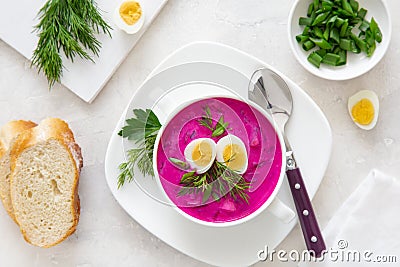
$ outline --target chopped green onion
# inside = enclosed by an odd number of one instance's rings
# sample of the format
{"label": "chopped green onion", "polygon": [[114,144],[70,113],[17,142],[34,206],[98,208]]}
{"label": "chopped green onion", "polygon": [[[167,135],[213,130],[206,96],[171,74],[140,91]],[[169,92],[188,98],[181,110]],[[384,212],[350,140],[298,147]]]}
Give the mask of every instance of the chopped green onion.
{"label": "chopped green onion", "polygon": [[344,19],[341,18],[336,15],[337,17],[337,19],[335,21],[335,27],[340,28],[344,22]]}
{"label": "chopped green onion", "polygon": [[305,36],[305,35],[300,34],[296,36],[296,41],[299,43],[303,43],[309,39],[309,36]]}
{"label": "chopped green onion", "polygon": [[353,13],[346,10],[342,8],[338,8],[338,10],[334,12],[336,13],[334,14],[338,14],[347,18],[349,18],[353,17]]}
{"label": "chopped green onion", "polygon": [[320,63],[322,62],[322,58],[318,53],[314,52],[313,52],[308,56],[307,60],[311,63],[318,68],[320,67]]}
{"label": "chopped green onion", "polygon": [[307,14],[307,18],[308,16],[309,18],[314,10],[314,4],[312,3],[311,2],[308,8]]}
{"label": "chopped green onion", "polygon": [[310,26],[312,25],[312,19],[307,17],[300,17],[299,20],[299,25],[303,25]]}
{"label": "chopped green onion", "polygon": [[365,20],[363,20],[359,27],[360,30],[365,32],[370,26],[370,24]]}
{"label": "chopped green onion", "polygon": [[304,31],[296,36],[296,40],[306,52],[316,47],[309,55],[307,59],[312,64],[317,67],[322,63],[333,66],[341,66],[346,64],[348,51],[352,53],[359,53],[364,52],[369,58],[373,54],[376,48],[376,43],[382,42],[382,33],[377,23],[373,17],[370,21],[365,19],[367,13],[367,9],[361,8],[358,0],[311,0],[307,7],[307,17],[299,17],[299,25],[304,26]]}
{"label": "chopped green onion", "polygon": [[309,40],[307,40],[307,41],[303,43],[302,48],[306,51],[308,51],[314,47],[315,47],[315,43]]}
{"label": "chopped green onion", "polygon": [[368,46],[367,49],[367,56],[370,57],[372,56],[376,48],[375,42],[372,46]]}
{"label": "chopped green onion", "polygon": [[350,26],[351,25],[355,25],[361,22],[363,20],[358,17],[353,17],[355,18],[351,18],[349,21]]}
{"label": "chopped green onion", "polygon": [[320,24],[328,17],[329,13],[330,12],[324,12],[326,13],[322,13],[316,16],[316,17],[312,23],[311,26],[319,25]]}
{"label": "chopped green onion", "polygon": [[353,15],[353,11],[352,7],[348,1],[346,0],[342,0],[342,5],[343,9],[349,13],[349,14]]}
{"label": "chopped green onion", "polygon": [[330,43],[323,39],[319,39],[310,37],[310,40],[316,44],[318,46],[323,49],[331,49],[332,47],[332,45]]}
{"label": "chopped green onion", "polygon": [[354,40],[346,39],[342,38],[341,40],[340,38],[340,42],[339,45],[341,49],[349,51],[352,51],[355,44]]}
{"label": "chopped green onion", "polygon": [[321,29],[317,27],[318,28],[315,28],[313,33],[314,33],[315,36],[319,38],[323,38],[323,33]]}
{"label": "chopped green onion", "polygon": [[340,31],[340,37],[344,37],[347,31],[348,25],[348,20],[346,19],[342,25]]}
{"label": "chopped green onion", "polygon": [[322,57],[324,57],[326,54],[328,52],[324,49],[318,49],[320,50],[316,50],[315,52]]}
{"label": "chopped green onion", "polygon": [[341,66],[346,64],[347,62],[347,52],[344,50],[342,50],[338,52],[339,57],[340,57],[336,65],[337,66]]}
{"label": "chopped green onion", "polygon": [[382,34],[380,30],[378,25],[373,17],[372,16],[370,26],[370,30],[371,30],[375,40],[379,43],[382,41]]}
{"label": "chopped green onion", "polygon": [[[318,14],[315,10],[314,13],[313,11],[310,17],[313,22],[314,20]],[[321,11],[320,9],[319,11]]]}
{"label": "chopped green onion", "polygon": [[337,15],[335,15],[331,17],[327,22],[327,24],[334,24],[338,18]]}
{"label": "chopped green onion", "polygon": [[354,0],[350,0],[350,2],[349,2],[352,8],[353,12],[354,13],[356,13],[357,12],[359,8],[359,4],[358,2]]}
{"label": "chopped green onion", "polygon": [[352,40],[353,39],[357,46],[358,47],[364,52],[367,53],[367,45],[365,41],[358,37],[354,35],[351,35]]}
{"label": "chopped green onion", "polygon": [[340,60],[340,56],[332,53],[327,53],[322,60],[323,63],[333,66],[336,66],[337,62]]}
{"label": "chopped green onion", "polygon": [[324,33],[323,34],[323,38],[328,41],[330,33],[330,27],[327,26],[325,29]]}
{"label": "chopped green onion", "polygon": [[319,0],[313,0],[314,8],[315,11],[318,10],[319,4]]}
{"label": "chopped green onion", "polygon": [[336,42],[337,43],[341,42],[340,41],[339,32],[337,28],[332,28],[330,32],[330,38]]}
{"label": "chopped green onion", "polygon": [[373,34],[369,29],[367,32],[366,30],[365,42],[366,42],[368,46],[373,46],[375,44],[375,40]]}
{"label": "chopped green onion", "polygon": [[308,36],[309,35],[310,27],[309,26],[305,26],[304,30],[303,31],[302,35],[304,35]]}
{"label": "chopped green onion", "polygon": [[329,1],[322,1],[322,10],[325,11],[331,11],[333,6],[333,3]]}
{"label": "chopped green onion", "polygon": [[367,13],[367,10],[363,8],[362,8],[358,11],[357,16],[358,17],[361,19],[364,19]]}
{"label": "chopped green onion", "polygon": [[[314,12],[313,13],[313,14],[318,15],[325,12],[322,8],[320,9],[319,9]],[[315,20],[316,15],[314,18]]]}

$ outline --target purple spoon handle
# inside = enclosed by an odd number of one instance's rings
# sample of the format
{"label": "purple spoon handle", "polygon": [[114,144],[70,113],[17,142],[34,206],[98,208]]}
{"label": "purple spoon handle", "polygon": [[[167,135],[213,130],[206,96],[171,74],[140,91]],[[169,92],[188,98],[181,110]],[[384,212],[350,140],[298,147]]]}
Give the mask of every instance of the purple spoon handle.
{"label": "purple spoon handle", "polygon": [[316,219],[314,211],[301,174],[299,168],[296,168],[291,170],[287,170],[286,172],[294,201],[302,230],[307,248],[309,250],[314,252],[317,258],[321,256],[321,254],[326,248],[318,223]]}

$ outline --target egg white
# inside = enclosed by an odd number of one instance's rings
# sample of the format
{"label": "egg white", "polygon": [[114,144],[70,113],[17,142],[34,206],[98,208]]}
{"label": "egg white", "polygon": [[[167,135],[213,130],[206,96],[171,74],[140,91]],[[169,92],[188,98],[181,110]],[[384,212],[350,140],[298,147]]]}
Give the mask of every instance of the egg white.
{"label": "egg white", "polygon": [[245,144],[243,142],[240,138],[234,135],[230,134],[229,134],[217,141],[216,150],[216,158],[218,162],[225,163],[225,161],[223,155],[224,150],[226,146],[233,144],[235,144],[239,146],[241,150],[245,153],[245,157],[246,159],[244,165],[239,168],[239,169],[235,170],[233,170],[239,174],[243,174],[247,170],[248,164],[248,155]]}
{"label": "egg white", "polygon": [[118,28],[119,28],[124,31],[128,34],[133,34],[138,32],[142,27],[144,23],[144,13],[142,5],[141,4],[142,12],[141,16],[137,22],[132,25],[128,25],[122,18],[120,15],[119,10],[121,6],[124,1],[121,1],[115,9],[113,17],[114,22]]}
{"label": "egg white", "polygon": [[[210,169],[210,168],[214,162],[216,157],[216,145],[214,141],[212,139],[208,138],[199,138],[190,142],[186,147],[184,151],[184,155],[187,162],[188,162],[192,169],[195,169],[198,174],[204,173],[205,172]],[[200,166],[196,164],[192,157],[193,151],[197,144],[201,143],[202,142],[208,143],[211,147],[212,151],[210,162],[205,166]]]}
{"label": "egg white", "polygon": [[[377,122],[379,113],[379,101],[378,97],[375,92],[374,92],[370,90],[362,90],[348,98],[348,109],[350,116],[355,124],[362,129],[366,130],[370,130],[374,128]],[[363,99],[368,99],[372,103],[374,110],[374,117],[370,124],[366,125],[358,124],[360,123],[355,122],[351,112],[354,105]]]}

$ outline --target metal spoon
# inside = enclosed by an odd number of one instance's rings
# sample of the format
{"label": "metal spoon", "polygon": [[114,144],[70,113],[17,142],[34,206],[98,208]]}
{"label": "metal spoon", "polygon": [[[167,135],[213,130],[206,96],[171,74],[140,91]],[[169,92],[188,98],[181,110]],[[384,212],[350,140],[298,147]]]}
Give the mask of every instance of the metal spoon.
{"label": "metal spoon", "polygon": [[315,257],[319,257],[326,248],[316,217],[301,174],[294,157],[293,152],[285,133],[285,128],[287,123],[290,119],[293,106],[292,96],[289,88],[283,78],[273,71],[267,68],[263,68],[254,72],[251,78],[248,90],[248,98],[272,114],[273,119],[276,122],[282,133],[286,148],[286,173],[296,208],[306,245],[308,250],[315,253]]}

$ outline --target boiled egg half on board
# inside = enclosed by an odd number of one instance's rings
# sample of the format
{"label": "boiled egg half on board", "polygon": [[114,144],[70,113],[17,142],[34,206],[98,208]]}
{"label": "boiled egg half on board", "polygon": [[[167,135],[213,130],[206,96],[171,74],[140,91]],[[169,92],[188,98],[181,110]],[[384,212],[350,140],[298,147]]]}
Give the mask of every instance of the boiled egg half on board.
{"label": "boiled egg half on board", "polygon": [[192,169],[195,169],[198,174],[206,172],[212,165],[216,157],[216,144],[212,139],[208,138],[199,138],[190,142],[186,147],[184,151],[184,155],[187,162],[188,162]]}
{"label": "boiled egg half on board", "polygon": [[357,126],[365,130],[370,130],[375,127],[378,119],[379,109],[379,101],[378,97],[374,91],[368,90],[362,90],[351,96],[348,100],[348,110],[352,119]]}
{"label": "boiled egg half on board", "polygon": [[144,15],[143,10],[139,2],[132,0],[128,0],[119,3],[114,12],[114,21],[118,28],[122,29],[124,31],[129,34],[133,34],[139,31],[142,27],[144,23]]}
{"label": "boiled egg half on board", "polygon": [[238,137],[232,134],[228,134],[217,142],[216,149],[216,157],[217,161],[222,163],[231,169],[239,174],[243,174],[247,170],[248,164],[248,156],[247,151],[245,145],[242,140]]}

